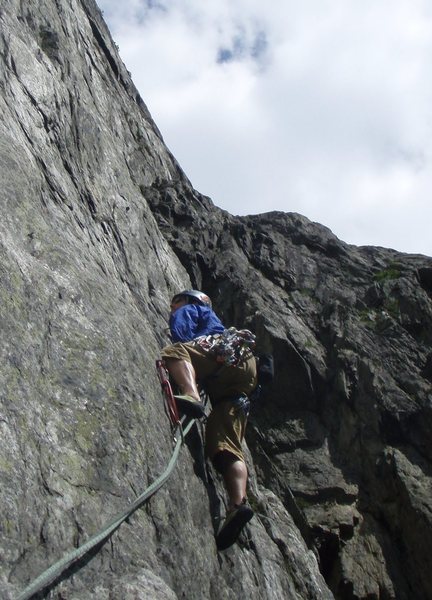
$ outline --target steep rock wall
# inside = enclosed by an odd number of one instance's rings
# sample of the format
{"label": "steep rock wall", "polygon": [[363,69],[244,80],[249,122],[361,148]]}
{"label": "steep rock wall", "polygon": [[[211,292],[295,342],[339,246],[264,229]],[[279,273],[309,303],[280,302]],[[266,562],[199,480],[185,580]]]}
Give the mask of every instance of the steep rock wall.
{"label": "steep rock wall", "polygon": [[[199,208],[203,204],[166,148],[120,60],[94,2],[48,0],[35,3],[13,1],[1,4],[1,75],[0,146],[2,219],[0,225],[1,361],[0,450],[1,486],[0,597],[14,599],[27,583],[71,548],[82,543],[151,483],[164,469],[172,451],[172,439],[154,367],[161,346],[167,342],[165,328],[171,294],[191,284],[187,273],[162,235],[146,199],[146,189],[181,183]],[[289,514],[276,496],[259,487],[252,477],[253,497],[271,520],[257,519],[240,545],[221,556],[215,551],[214,530],[224,512],[220,484],[202,457],[201,431],[197,429],[188,439],[176,469],[166,486],[99,548],[43,593],[60,598],[236,598],[244,592],[251,598],[332,597],[319,573],[315,556],[306,547]]]}
{"label": "steep rock wall", "polygon": [[[230,322],[245,323],[258,332],[263,350],[275,353],[277,378],[265,401],[253,411],[247,438],[261,482],[277,493],[290,510],[306,541],[319,553],[321,569],[336,598],[429,598],[432,594],[430,553],[431,535],[431,452],[430,437],[432,409],[431,363],[432,319],[431,258],[407,255],[383,248],[358,248],[342,243],[327,229],[299,215],[277,213],[238,218],[216,212],[210,219],[191,212],[187,195],[176,195],[177,203],[164,191],[153,196],[152,204],[165,236],[191,274],[194,283],[218,298],[220,309]],[[191,218],[198,236],[191,238],[186,218]]]}
{"label": "steep rock wall", "polygon": [[189,285],[205,288],[227,323],[250,326],[258,333],[261,349],[275,353],[277,379],[253,411],[247,437],[251,500],[259,513],[234,549],[217,555],[212,534],[223,511],[223,492],[215,473],[204,463],[199,428],[193,432],[167,485],[93,554],[52,586],[51,598],[236,598],[245,593],[252,598],[431,598],[431,503],[432,259],[375,248],[355,248],[341,242],[325,228],[293,213],[236,218],[214,207],[210,200],[195,191],[168,150],[121,62],[93,0],[42,0],[37,4],[13,0],[0,7],[2,71],[0,162],[3,176],[0,254],[2,344],[0,437],[1,497],[0,586],[5,597],[12,598],[36,575],[74,545],[78,545],[139,494],[163,469],[173,448],[153,363],[166,339],[165,327],[170,294]]}

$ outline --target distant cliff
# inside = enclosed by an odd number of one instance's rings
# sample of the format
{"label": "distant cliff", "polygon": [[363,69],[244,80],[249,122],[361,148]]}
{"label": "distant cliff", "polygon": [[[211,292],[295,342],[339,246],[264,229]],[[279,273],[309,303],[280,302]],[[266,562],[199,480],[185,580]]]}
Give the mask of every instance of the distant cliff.
{"label": "distant cliff", "polygon": [[46,597],[72,600],[139,599],[308,599],[428,600],[432,592],[432,259],[379,248],[350,246],[337,239],[328,229],[297,214],[271,213],[246,217],[232,217],[194,189],[166,146],[121,61],[94,0],[41,0],[37,3],[12,0],[0,7],[0,165],[2,174],[0,236],[0,501],[0,597],[14,599],[38,574],[71,549],[79,545],[140,494],[163,471],[172,451],[172,438],[153,364],[166,340],[166,321],[170,297],[181,288],[192,286],[206,290],[226,323],[255,329],[261,349],[275,354],[276,382],[252,410],[247,437],[251,503],[257,514],[236,546],[217,554],[213,535],[224,512],[222,485],[203,457],[200,427],[192,430],[168,483],[104,543],[43,592]]}

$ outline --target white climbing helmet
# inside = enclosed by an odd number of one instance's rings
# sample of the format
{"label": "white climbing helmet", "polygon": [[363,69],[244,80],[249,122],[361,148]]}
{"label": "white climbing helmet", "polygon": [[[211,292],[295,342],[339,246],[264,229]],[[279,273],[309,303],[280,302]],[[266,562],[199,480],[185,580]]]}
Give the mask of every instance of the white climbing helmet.
{"label": "white climbing helmet", "polygon": [[173,297],[173,301],[183,296],[185,296],[193,301],[198,301],[199,304],[207,306],[212,307],[211,299],[207,295],[201,291],[197,290],[185,290],[180,292]]}

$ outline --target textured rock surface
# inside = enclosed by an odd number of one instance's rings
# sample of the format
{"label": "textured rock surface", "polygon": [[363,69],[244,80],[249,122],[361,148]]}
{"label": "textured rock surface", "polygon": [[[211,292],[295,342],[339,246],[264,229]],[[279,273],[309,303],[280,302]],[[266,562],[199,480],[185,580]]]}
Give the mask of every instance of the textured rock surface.
{"label": "textured rock surface", "polygon": [[216,552],[213,533],[223,509],[221,484],[202,456],[200,430],[192,433],[170,482],[100,548],[48,591],[49,597],[66,599],[147,598],[233,599],[238,597],[308,599],[426,599],[432,597],[431,460],[432,389],[432,259],[379,248],[357,248],[344,244],[323,227],[295,214],[271,214],[238,218],[214,207],[210,200],[195,191],[168,150],[121,62],[93,0],[41,0],[37,2],[0,2],[0,167],[2,172],[0,238],[1,365],[0,372],[0,597],[15,598],[25,585],[69,549],[81,543],[133,499],[163,471],[173,447],[153,365],[164,342],[169,295],[190,284],[208,291],[227,323],[249,326],[258,333],[262,350],[275,352],[277,375],[275,383],[252,414],[248,435],[251,501],[259,513],[236,546],[221,555]]}
{"label": "textured rock surface", "polygon": [[432,319],[431,258],[405,255],[381,248],[356,248],[342,243],[325,228],[298,215],[270,214],[244,218],[194,215],[200,235],[192,239],[183,218],[191,213],[187,198],[173,206],[171,198],[157,194],[152,203],[167,239],[191,274],[194,284],[221,298],[220,305],[230,321],[247,324],[259,333],[263,350],[275,352],[277,379],[262,405],[254,411],[248,439],[260,482],[275,492],[289,508],[305,540],[318,551],[322,573],[337,598],[432,598],[431,557],[431,455],[430,432],[432,423],[431,350]]}

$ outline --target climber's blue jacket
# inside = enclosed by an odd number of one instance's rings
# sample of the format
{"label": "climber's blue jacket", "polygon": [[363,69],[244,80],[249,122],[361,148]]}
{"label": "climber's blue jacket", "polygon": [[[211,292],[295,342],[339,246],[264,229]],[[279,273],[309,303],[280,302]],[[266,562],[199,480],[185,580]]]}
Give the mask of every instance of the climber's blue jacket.
{"label": "climber's blue jacket", "polygon": [[219,333],[223,332],[225,328],[216,314],[210,307],[196,304],[188,304],[178,309],[170,316],[169,325],[173,342],[185,342],[190,341],[199,336]]}

